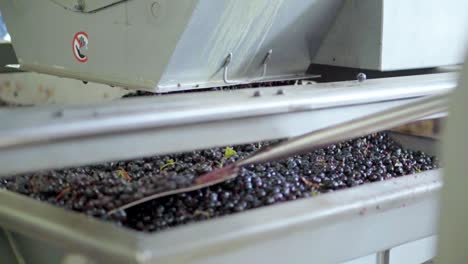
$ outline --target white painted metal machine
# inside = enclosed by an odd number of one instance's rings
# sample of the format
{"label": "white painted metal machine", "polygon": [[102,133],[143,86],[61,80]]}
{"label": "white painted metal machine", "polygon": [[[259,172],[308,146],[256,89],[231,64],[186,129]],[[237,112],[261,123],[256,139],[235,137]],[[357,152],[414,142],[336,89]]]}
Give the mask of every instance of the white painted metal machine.
{"label": "white painted metal machine", "polygon": [[[292,137],[412,102],[424,97],[449,93],[458,86],[458,71],[441,67],[462,64],[467,46],[468,2],[464,0],[115,0],[98,1],[77,0],[0,0],[0,8],[10,34],[20,70],[29,72],[0,74],[0,98],[34,98],[29,102],[51,104],[47,106],[18,108],[0,108],[0,176],[134,158],[235,144]],[[5,257],[5,262],[25,259],[27,263],[69,263],[76,258],[93,263],[287,263],[293,255],[296,263],[403,263],[420,264],[435,257],[436,230],[442,178],[439,169],[244,213],[155,234],[142,234],[44,204],[5,190],[0,190],[0,224],[6,236],[0,236],[0,255]],[[317,83],[220,91],[205,89],[231,85],[314,78]],[[402,135],[394,135],[404,146],[432,153],[437,153],[438,141]],[[127,93],[127,89],[165,93],[200,89],[204,90],[158,96],[113,100]],[[320,75],[338,79],[346,81],[320,82]],[[71,106],[63,102],[79,102],[87,104]],[[450,173],[462,173],[458,170],[448,168]]]}
{"label": "white painted metal machine", "polygon": [[409,3],[403,0],[386,1],[382,0],[277,0],[233,1],[193,0],[173,1],[169,0],[117,1],[102,1],[96,5],[94,1],[76,0],[52,0],[32,1],[23,0],[19,1],[2,1],[1,6],[13,40],[21,69],[132,88],[163,92],[281,79],[304,78],[311,62],[321,64],[387,71],[443,66],[462,63],[463,59],[468,12],[465,0],[431,1],[416,0]]}

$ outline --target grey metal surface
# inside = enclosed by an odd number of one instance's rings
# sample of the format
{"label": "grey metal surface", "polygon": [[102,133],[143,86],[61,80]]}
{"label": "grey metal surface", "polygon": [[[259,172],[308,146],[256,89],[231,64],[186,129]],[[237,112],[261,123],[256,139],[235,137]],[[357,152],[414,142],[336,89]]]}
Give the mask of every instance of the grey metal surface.
{"label": "grey metal surface", "polygon": [[468,90],[468,68],[465,64],[460,83],[460,86],[453,95],[450,107],[450,117],[446,125],[446,132],[443,138],[444,142],[443,151],[443,161],[446,165],[444,187],[442,194],[442,207],[440,212],[439,225],[440,232],[438,249],[439,255],[435,263],[464,263],[468,258],[468,253],[467,249],[468,241],[468,229],[466,223],[468,223],[468,198],[467,194],[468,179],[467,175],[468,169],[468,156],[466,152],[468,148],[468,143],[466,136],[468,132],[468,128],[466,118],[468,110],[467,106]]}
{"label": "grey metal surface", "polygon": [[[112,3],[118,0],[98,1],[70,0],[38,1],[18,0],[0,2],[22,69],[90,81],[100,82],[113,85],[162,92],[226,85],[223,70],[228,55],[233,54],[228,73],[229,78],[245,82],[259,77],[266,68],[264,79],[284,79],[304,75],[322,39],[344,0],[184,0],[180,1],[160,0],[123,1],[89,13],[75,12],[81,10],[87,12],[94,8]],[[88,57],[80,63],[73,55],[74,35],[84,31],[88,41],[79,50]],[[272,53],[265,69],[263,61],[271,49]]]}
{"label": "grey metal surface", "polygon": [[432,236],[426,238],[411,242],[394,248],[390,250],[389,255],[390,264],[429,264],[427,262],[433,259],[436,255],[437,236]]}
{"label": "grey metal surface", "polygon": [[22,72],[24,73],[0,73],[0,100],[9,103],[17,105],[28,105],[26,106],[55,104],[58,105],[88,105],[92,103],[96,103],[107,102],[119,99],[124,95],[130,93],[130,91],[119,87],[111,87],[102,84],[90,83],[85,84],[81,81],[65,78],[61,78],[54,76],[43,74]]}
{"label": "grey metal surface", "polygon": [[419,97],[449,92],[456,84],[456,74],[433,74],[432,75],[382,79],[362,82],[348,82],[308,85],[300,87],[282,87],[285,95],[277,95],[276,89],[262,89],[262,97],[252,97],[256,88],[229,92],[216,92],[197,94],[186,94],[127,100],[96,106],[84,106],[65,109],[55,106],[40,108],[6,110],[0,111],[1,126],[0,139],[0,174],[5,175],[43,169],[86,164],[119,159],[127,159],[157,154],[185,151],[216,146],[282,138],[295,136],[402,104]]}
{"label": "grey metal surface", "polygon": [[332,23],[339,8],[342,4],[343,0],[248,0],[201,0],[194,12],[185,32],[181,38],[158,86],[158,91],[164,91],[199,88],[226,85],[223,79],[223,66],[228,55],[233,54],[229,66],[229,77],[237,82],[248,82],[253,79],[258,79],[264,69],[263,65],[265,57],[271,49],[271,55],[267,63],[267,67],[263,79],[286,79],[300,75],[304,75],[310,63],[312,57],[316,52],[323,37]]}
{"label": "grey metal surface", "polygon": [[[359,0],[187,0],[180,1],[160,0],[125,1],[115,0],[100,1],[70,0],[36,1],[19,0],[0,2],[15,46],[22,69],[120,86],[161,92],[227,85],[234,79],[235,83],[257,80],[261,77],[268,80],[296,78],[305,74],[310,62],[331,65],[383,70],[422,68],[461,63],[466,48],[467,2],[462,0],[416,0],[409,3],[404,0],[387,1]],[[86,44],[79,50],[88,57],[82,63],[73,56],[73,43],[75,34],[83,32],[88,36]]]}
{"label": "grey metal surface", "polygon": [[313,60],[314,63],[330,65],[386,71],[419,68],[424,68],[463,63],[467,47],[468,33],[466,29],[468,25],[468,2],[464,0],[450,0],[446,1],[434,0],[415,0],[411,1],[401,0],[386,1],[382,0],[347,0]]}
{"label": "grey metal surface", "polygon": [[[180,37],[184,31],[193,11],[198,4],[199,0],[183,0],[179,1],[167,0],[149,0],[127,1],[120,4],[116,4],[93,13],[84,13],[68,10],[51,1],[45,0],[40,1],[18,0],[16,1],[0,1],[0,7],[13,41],[14,46],[22,69],[88,81],[93,81],[118,86],[154,90],[170,59]],[[81,63],[74,57],[74,36],[80,32],[85,32],[88,36],[88,42],[87,49],[80,50],[88,57],[86,62]],[[153,10],[152,5],[157,2],[159,7]]]}

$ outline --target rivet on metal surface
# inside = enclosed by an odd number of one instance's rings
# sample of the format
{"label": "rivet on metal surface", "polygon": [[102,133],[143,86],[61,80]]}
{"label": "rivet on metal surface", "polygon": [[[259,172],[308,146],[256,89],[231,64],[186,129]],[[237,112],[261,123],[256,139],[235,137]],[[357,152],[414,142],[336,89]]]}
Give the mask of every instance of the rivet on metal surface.
{"label": "rivet on metal surface", "polygon": [[74,7],[75,9],[76,10],[81,12],[85,10],[85,4],[83,0],[77,0],[77,1]]}
{"label": "rivet on metal surface", "polygon": [[59,118],[63,117],[64,113],[63,110],[58,110],[60,111],[57,111],[52,114],[54,116],[52,117]]}
{"label": "rivet on metal surface", "polygon": [[156,18],[157,17],[158,17],[159,12],[160,8],[160,4],[157,2],[153,2],[151,6],[151,10],[152,16]]}
{"label": "rivet on metal surface", "polygon": [[358,73],[356,77],[356,79],[360,82],[362,82],[366,80],[367,78],[366,74],[361,72],[362,73]]}
{"label": "rivet on metal surface", "polygon": [[258,90],[254,92],[253,97],[260,97],[261,95],[261,91]]}
{"label": "rivet on metal surface", "polygon": [[229,80],[228,75],[229,66],[232,60],[233,54],[229,53],[225,60],[224,67],[223,77],[223,81],[227,84],[234,84],[254,82],[262,80],[266,75],[268,63],[269,59],[270,60],[272,53],[272,49],[270,49],[265,56],[265,57],[262,64],[263,68],[261,76],[259,78],[255,78],[247,81],[245,80]]}
{"label": "rivet on metal surface", "polygon": [[278,95],[284,95],[285,93],[283,89],[278,89],[276,93]]}

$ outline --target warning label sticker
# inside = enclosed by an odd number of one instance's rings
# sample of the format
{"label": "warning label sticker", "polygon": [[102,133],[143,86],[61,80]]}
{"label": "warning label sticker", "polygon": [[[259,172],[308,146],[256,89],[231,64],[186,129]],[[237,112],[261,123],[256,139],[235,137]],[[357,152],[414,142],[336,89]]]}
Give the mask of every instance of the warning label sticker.
{"label": "warning label sticker", "polygon": [[88,38],[88,34],[85,32],[79,32],[74,35],[72,46],[73,44],[73,54],[76,59],[81,63],[85,63],[88,59],[88,57],[85,53],[88,48],[88,42],[89,42]]}

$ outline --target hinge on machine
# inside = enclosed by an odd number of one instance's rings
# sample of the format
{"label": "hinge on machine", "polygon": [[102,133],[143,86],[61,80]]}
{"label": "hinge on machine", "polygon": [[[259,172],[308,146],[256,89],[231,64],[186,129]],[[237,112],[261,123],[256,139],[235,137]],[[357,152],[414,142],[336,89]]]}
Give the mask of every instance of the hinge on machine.
{"label": "hinge on machine", "polygon": [[229,66],[232,60],[233,54],[229,53],[225,60],[223,67],[223,80],[225,84],[231,84],[250,83],[257,82],[262,80],[265,78],[267,70],[268,62],[272,54],[272,49],[270,49],[265,56],[262,63],[262,72],[260,77],[254,78],[250,80],[231,80],[228,78],[228,74]]}

